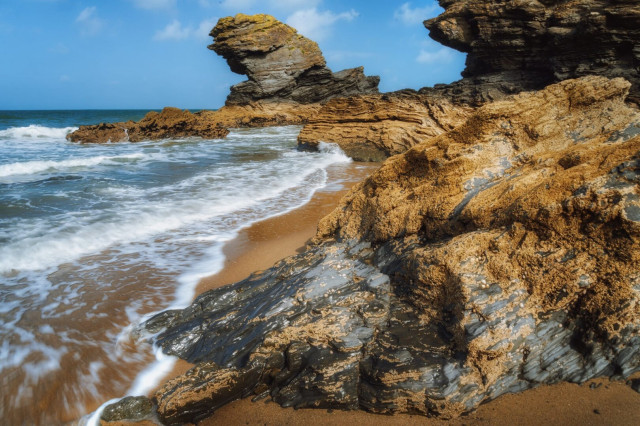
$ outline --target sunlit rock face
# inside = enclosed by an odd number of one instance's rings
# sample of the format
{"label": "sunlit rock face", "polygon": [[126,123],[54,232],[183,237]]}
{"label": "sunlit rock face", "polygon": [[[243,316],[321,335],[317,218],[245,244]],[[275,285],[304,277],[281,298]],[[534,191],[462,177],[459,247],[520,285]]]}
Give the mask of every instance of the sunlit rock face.
{"label": "sunlit rock face", "polygon": [[439,0],[440,5],[446,10],[440,16],[424,22],[432,38],[443,44],[468,54],[462,81],[443,88],[451,97],[474,102],[481,102],[500,98],[502,93],[515,93],[525,90],[536,90],[557,81],[589,75],[598,75],[610,77],[623,77],[632,83],[629,101],[640,104],[640,4],[635,0],[535,0],[531,1],[513,0],[494,1],[474,0]]}
{"label": "sunlit rock face", "polygon": [[249,80],[233,86],[227,100],[227,105],[236,104],[245,104],[259,100],[282,101],[293,101],[301,103],[309,103],[324,102],[334,97],[378,92],[379,77],[365,77],[362,67],[349,69],[334,73],[328,68],[317,43],[297,33],[295,29],[268,15],[239,15],[220,19],[210,34],[214,39],[214,43],[208,47],[225,58],[233,72],[247,76]]}
{"label": "sunlit rock face", "polygon": [[162,350],[197,364],[191,371],[165,384],[155,395],[160,419],[169,424],[198,421],[233,399],[253,394],[269,396],[284,406],[364,409],[378,413],[412,412],[453,418],[503,394],[559,381],[581,382],[597,376],[627,376],[640,369],[640,113],[624,104],[630,85],[622,79],[590,77],[567,81],[479,108],[455,129],[429,139],[386,161],[378,171],[351,190],[334,212],[320,222],[314,246],[236,284],[202,294],[188,309],[162,313],[142,326],[141,333],[153,333]]}

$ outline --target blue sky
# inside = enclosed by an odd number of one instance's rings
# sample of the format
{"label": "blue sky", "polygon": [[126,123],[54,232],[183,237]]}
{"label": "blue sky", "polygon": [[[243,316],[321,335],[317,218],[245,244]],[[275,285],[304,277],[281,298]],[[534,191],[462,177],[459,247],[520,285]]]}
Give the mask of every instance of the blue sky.
{"label": "blue sky", "polygon": [[156,0],[1,0],[0,8],[0,109],[78,109],[159,108],[170,105],[185,108],[217,108],[223,105],[230,85],[247,79],[230,71],[225,61],[205,47],[213,41],[208,33],[220,17],[243,13],[268,13],[298,29],[301,33],[318,42],[330,68],[335,71],[363,65],[367,75],[381,75],[380,91],[422,87],[458,80],[464,65],[465,55],[442,46],[430,39],[421,21],[439,14],[441,10],[435,0],[393,1],[383,0]]}

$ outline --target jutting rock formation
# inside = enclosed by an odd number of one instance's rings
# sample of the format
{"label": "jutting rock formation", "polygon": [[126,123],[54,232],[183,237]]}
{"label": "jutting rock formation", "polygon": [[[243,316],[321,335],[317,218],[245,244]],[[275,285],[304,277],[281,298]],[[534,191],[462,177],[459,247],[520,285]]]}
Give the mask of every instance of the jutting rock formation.
{"label": "jutting rock formation", "polygon": [[498,2],[479,0],[438,0],[446,12],[424,23],[430,32],[430,37],[443,44],[468,54],[462,82],[442,88],[449,96],[476,102],[492,100],[501,93],[516,93],[523,90],[536,90],[554,82],[593,74],[610,77],[623,77],[632,83],[628,101],[640,104],[640,3],[635,0],[506,0]]}
{"label": "jutting rock formation", "polygon": [[233,399],[249,395],[268,396],[284,406],[364,409],[378,413],[410,412],[453,418],[505,393],[522,391],[542,383],[581,382],[597,376],[626,377],[640,369],[640,113],[624,103],[630,84],[622,79],[584,77],[481,107],[454,129],[427,139],[402,154],[393,157],[343,199],[340,206],[320,223],[314,246],[236,284],[201,294],[189,308],[161,313],[140,326],[140,335],[151,335],[163,350],[197,365],[187,373],[166,383],[153,397],[160,419],[167,425],[198,421]]}
{"label": "jutting rock formation", "polygon": [[246,104],[257,100],[280,101],[291,101],[299,103],[310,103],[325,102],[331,98],[378,92],[379,77],[365,77],[362,67],[345,70],[335,73],[326,67],[326,62],[316,42],[310,40],[301,35],[293,28],[268,15],[239,15],[220,19],[210,34],[216,40],[209,48],[225,58],[233,72],[247,76],[249,80],[233,86],[227,100],[227,105]]}
{"label": "jutting rock formation", "polygon": [[[402,119],[411,114],[406,111],[412,107],[417,115],[424,116],[424,98],[433,106],[443,103],[441,108],[451,110],[451,104],[476,106],[527,90],[538,90],[554,82],[589,75],[623,77],[632,83],[628,103],[640,104],[640,3],[634,0],[556,0],[532,1],[510,0],[495,2],[480,0],[439,0],[446,12],[425,22],[431,37],[447,46],[468,53],[462,80],[449,84],[421,89],[414,99],[406,95],[389,107],[389,112],[376,118],[380,98],[372,97],[355,102],[330,103],[315,116],[301,133],[299,141],[302,148],[312,148],[319,141],[338,143],[347,152],[375,152],[393,155],[404,145],[413,146],[417,140],[413,135],[441,132],[441,124]],[[370,117],[367,121],[372,127],[383,129],[394,128],[392,132],[378,132],[372,135],[363,124],[362,116]],[[370,158],[379,161],[380,154]]]}
{"label": "jutting rock formation", "polygon": [[150,140],[187,137],[222,138],[228,134],[227,128],[238,127],[258,127],[282,125],[301,125],[317,114],[323,104],[331,99],[359,94],[378,94],[379,77],[366,77],[361,67],[333,73],[326,67],[323,55],[316,43],[298,34],[296,30],[268,15],[247,15],[239,14],[234,17],[221,18],[211,32],[216,41],[209,48],[224,57],[234,72],[247,75],[249,80],[232,87],[225,106],[215,111],[201,111],[194,114],[174,108],[165,108],[161,113],[151,112],[139,122],[112,123],[84,126],[69,135],[68,139],[75,142],[93,143]]}

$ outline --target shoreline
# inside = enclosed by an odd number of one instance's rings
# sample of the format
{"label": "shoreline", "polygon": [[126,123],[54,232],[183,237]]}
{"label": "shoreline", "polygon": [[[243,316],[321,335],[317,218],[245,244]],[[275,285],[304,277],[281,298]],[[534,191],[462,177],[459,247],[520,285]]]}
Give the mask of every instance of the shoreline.
{"label": "shoreline", "polygon": [[[613,381],[607,378],[599,378],[579,385],[566,382],[554,385],[545,385],[515,394],[508,394],[481,405],[477,410],[465,416],[450,421],[409,414],[381,415],[360,410],[352,411],[284,408],[267,399],[253,402],[252,396],[229,403],[198,424],[205,426],[258,424],[273,425],[328,424],[332,425],[367,426],[372,423],[384,425],[454,425],[477,424],[506,425],[517,424],[527,425],[550,424],[601,424],[608,422],[619,425],[634,425],[640,423],[640,395],[622,381]],[[216,274],[202,279],[197,286],[196,296],[206,291],[242,280],[254,272],[268,268],[281,259],[302,252],[307,243],[315,234],[318,221],[335,208],[347,190],[379,166],[371,163],[353,163],[339,183],[343,187],[337,190],[330,177],[328,186],[315,193],[309,203],[285,214],[260,221],[241,231],[238,236],[226,244],[223,249],[226,259],[223,269]],[[194,365],[179,359],[170,374],[164,377],[153,393],[169,380],[183,374]],[[630,377],[640,379],[640,373]]]}
{"label": "shoreline", "polygon": [[[352,186],[360,182],[379,167],[381,163],[363,163],[354,162],[338,167],[329,167],[327,185],[314,193],[310,201],[302,206],[286,213],[259,221],[241,230],[235,238],[224,244],[223,251],[225,258],[224,265],[220,271],[210,276],[202,278],[196,286],[194,298],[209,290],[238,282],[246,278],[252,273],[269,268],[277,262],[285,258],[302,252],[311,238],[315,235],[318,222],[335,208]],[[148,396],[152,396],[167,381],[187,372],[193,365],[186,361],[178,359],[169,373],[160,380],[159,385],[153,388]]]}

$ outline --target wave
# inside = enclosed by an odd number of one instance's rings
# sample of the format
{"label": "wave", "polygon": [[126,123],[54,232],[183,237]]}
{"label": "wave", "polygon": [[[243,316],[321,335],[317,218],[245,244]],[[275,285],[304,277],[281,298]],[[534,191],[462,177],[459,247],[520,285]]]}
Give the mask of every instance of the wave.
{"label": "wave", "polygon": [[5,177],[17,175],[26,175],[38,173],[51,170],[59,170],[63,169],[94,166],[105,163],[114,163],[142,158],[145,154],[135,153],[130,155],[114,156],[100,156],[84,158],[80,158],[58,161],[38,161],[18,162],[2,165],[0,165],[0,177]]}
{"label": "wave", "polygon": [[26,127],[12,127],[5,130],[0,130],[0,137],[5,138],[12,138],[16,139],[21,138],[34,138],[65,139],[68,134],[78,129],[78,127],[55,128],[36,125],[30,125]]}

